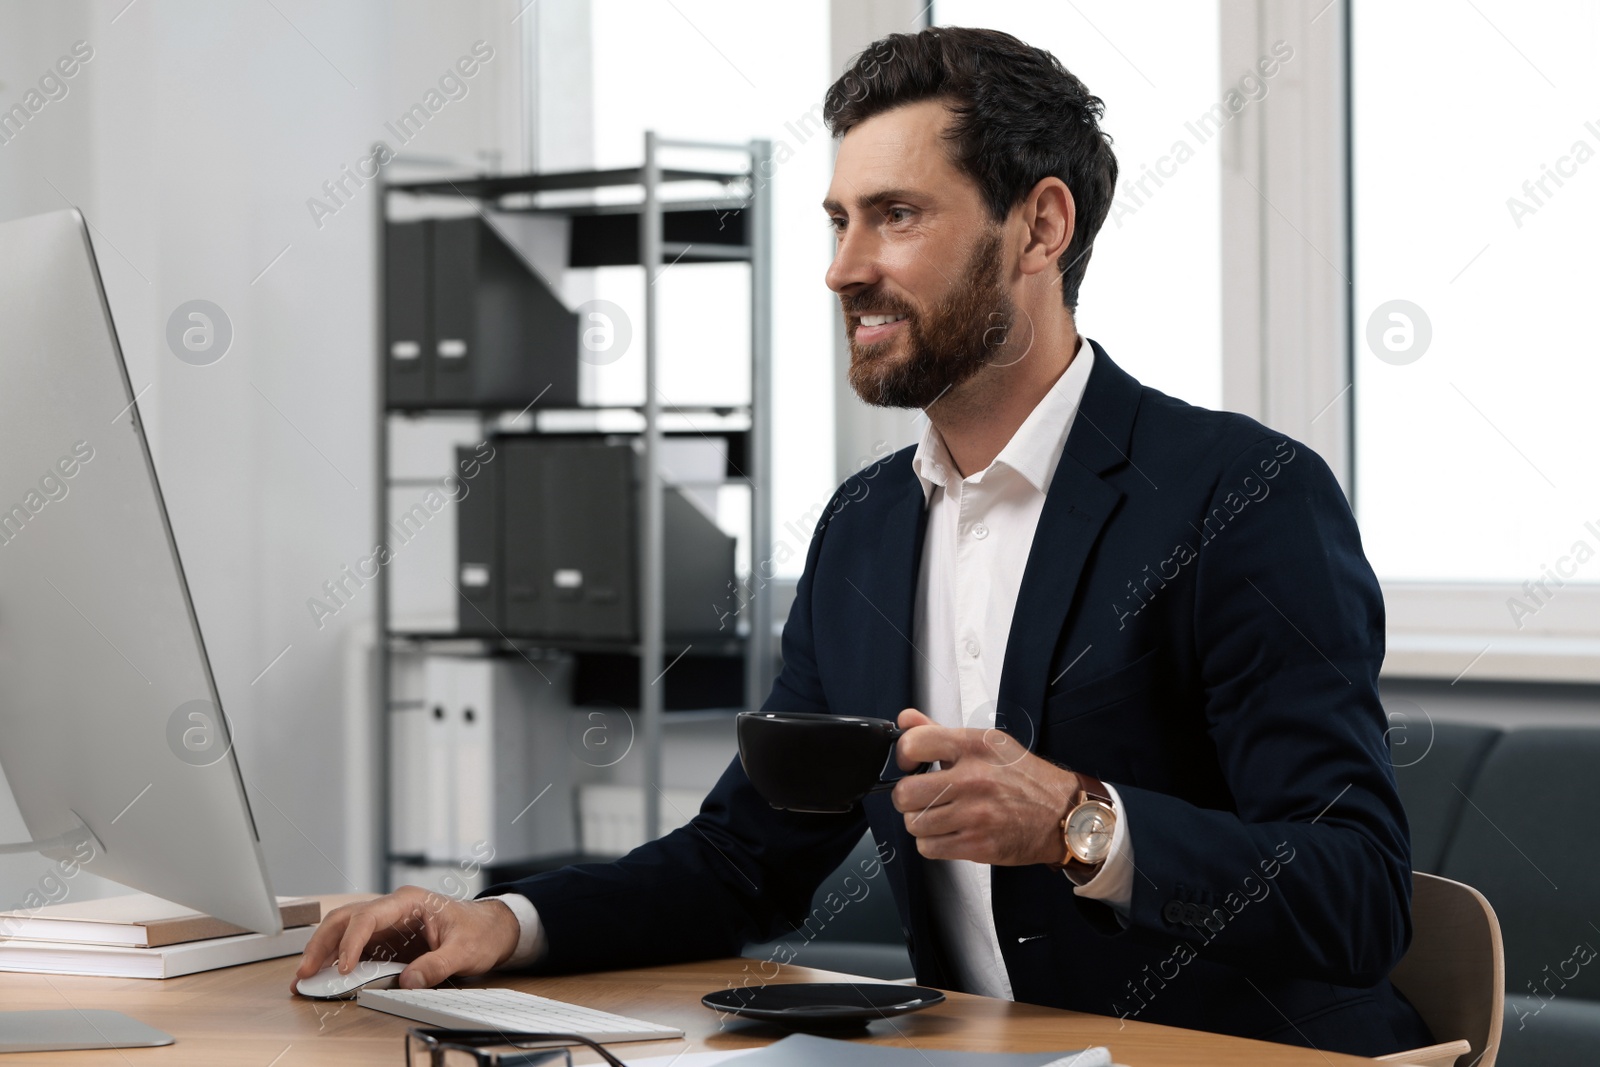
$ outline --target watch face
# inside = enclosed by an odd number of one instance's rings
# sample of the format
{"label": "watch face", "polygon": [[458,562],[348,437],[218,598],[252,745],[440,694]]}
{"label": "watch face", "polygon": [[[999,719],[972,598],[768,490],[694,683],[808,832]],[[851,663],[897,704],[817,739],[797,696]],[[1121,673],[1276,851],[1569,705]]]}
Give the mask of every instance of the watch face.
{"label": "watch face", "polygon": [[1103,862],[1109,854],[1116,817],[1113,809],[1097,801],[1090,801],[1078,806],[1068,817],[1066,831],[1069,848],[1075,858],[1084,863],[1093,865]]}

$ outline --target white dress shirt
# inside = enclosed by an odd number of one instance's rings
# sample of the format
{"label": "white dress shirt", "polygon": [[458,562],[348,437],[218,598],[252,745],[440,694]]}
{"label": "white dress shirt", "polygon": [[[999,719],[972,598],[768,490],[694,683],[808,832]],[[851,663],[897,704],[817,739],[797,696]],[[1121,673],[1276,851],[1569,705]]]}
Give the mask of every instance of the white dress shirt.
{"label": "white dress shirt", "polygon": [[[1081,339],[1077,355],[987,468],[961,478],[937,429],[929,422],[912,460],[929,508],[917,590],[913,642],[919,652],[914,678],[916,707],[943,727],[993,728],[1009,632],[1025,567],[1048,490],[1093,365],[1094,349]],[[963,860],[929,861],[928,880],[935,919],[964,991],[1011,1000],[1012,990],[994,924],[989,865]],[[1132,856],[1124,812],[1114,828],[1111,855],[1095,878],[1074,890],[1077,894],[1106,902],[1125,917],[1131,898]],[[1114,788],[1108,785],[1114,805],[1123,812]],[[1035,738],[1017,737],[1031,747]]]}
{"label": "white dress shirt", "polygon": [[[942,438],[930,421],[914,454],[911,466],[922,484],[929,512],[916,595],[913,642],[920,653],[914,674],[914,705],[941,726],[992,728],[1009,631],[1026,562],[1049,486],[1093,365],[1094,351],[1082,338],[1075,358],[988,467],[960,480]],[[928,876],[936,920],[965,991],[1011,1000],[1013,991],[1002,957],[993,917],[989,866],[972,861],[930,861]],[[1133,861],[1126,816],[1113,786],[1106,787],[1119,811],[1108,860],[1094,879],[1074,890],[1079,895],[1105,901],[1125,917],[1131,901]],[[547,937],[534,905],[521,894],[498,895],[517,917],[521,930],[518,946],[504,966],[531,964],[546,952]]]}

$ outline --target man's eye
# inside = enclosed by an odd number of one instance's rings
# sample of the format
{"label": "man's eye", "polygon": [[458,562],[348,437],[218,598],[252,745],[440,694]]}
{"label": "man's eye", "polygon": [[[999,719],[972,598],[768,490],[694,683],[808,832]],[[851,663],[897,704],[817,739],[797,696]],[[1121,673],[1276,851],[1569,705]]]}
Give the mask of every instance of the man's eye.
{"label": "man's eye", "polygon": [[893,207],[888,210],[888,216],[890,220],[895,222],[904,221],[912,214],[912,210],[905,207]]}
{"label": "man's eye", "polygon": [[829,217],[827,220],[827,225],[829,229],[836,233],[842,231],[845,220],[835,217]]}

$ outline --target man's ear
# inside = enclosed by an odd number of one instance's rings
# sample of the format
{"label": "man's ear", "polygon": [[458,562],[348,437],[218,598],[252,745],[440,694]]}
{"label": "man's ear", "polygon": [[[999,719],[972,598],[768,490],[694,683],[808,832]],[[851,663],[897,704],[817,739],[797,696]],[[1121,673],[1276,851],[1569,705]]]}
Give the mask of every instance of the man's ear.
{"label": "man's ear", "polygon": [[1024,275],[1058,271],[1060,259],[1071,242],[1076,222],[1075,201],[1067,185],[1058,178],[1052,176],[1041,179],[1019,205],[1020,220],[1025,232],[1018,268]]}

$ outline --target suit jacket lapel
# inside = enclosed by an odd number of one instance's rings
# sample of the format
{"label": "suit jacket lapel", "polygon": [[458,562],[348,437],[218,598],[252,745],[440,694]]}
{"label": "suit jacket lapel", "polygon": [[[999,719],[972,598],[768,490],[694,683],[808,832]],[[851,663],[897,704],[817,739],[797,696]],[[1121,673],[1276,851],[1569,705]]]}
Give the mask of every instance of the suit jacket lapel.
{"label": "suit jacket lapel", "polygon": [[872,671],[871,682],[863,689],[872,694],[872,705],[861,713],[893,719],[902,709],[913,705],[913,672],[920,655],[913,645],[916,588],[926,525],[925,500],[921,484],[907,464],[907,483],[883,489],[898,494],[881,529],[876,551],[866,556],[868,567],[857,575],[856,585],[869,603],[859,605],[869,624],[864,634],[881,627],[890,628],[883,643],[875,646],[884,652],[882,658],[872,657],[865,667]]}
{"label": "suit jacket lapel", "polygon": [[1139,398],[1139,383],[1111,361],[1101,346],[1092,341],[1095,363],[1048,492],[1028,557],[1010,629],[1000,685],[996,724],[1032,748],[1036,746],[1053,653],[1074,598],[1087,560],[1105,524],[1124,494],[1100,476],[1128,462],[1127,450]]}

